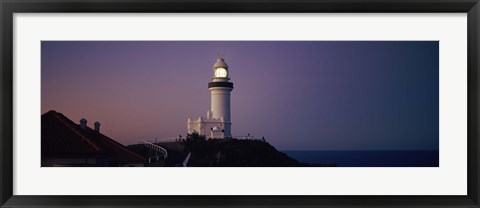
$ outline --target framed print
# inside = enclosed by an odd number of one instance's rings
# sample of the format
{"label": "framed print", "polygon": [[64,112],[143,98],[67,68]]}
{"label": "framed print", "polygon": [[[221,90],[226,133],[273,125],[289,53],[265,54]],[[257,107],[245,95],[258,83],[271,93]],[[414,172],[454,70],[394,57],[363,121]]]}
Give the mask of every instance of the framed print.
{"label": "framed print", "polygon": [[71,1],[2,1],[1,61],[2,65],[1,207],[79,206],[218,207],[287,207],[426,206],[479,207],[478,134],[479,6],[478,1],[324,1],[180,1]]}

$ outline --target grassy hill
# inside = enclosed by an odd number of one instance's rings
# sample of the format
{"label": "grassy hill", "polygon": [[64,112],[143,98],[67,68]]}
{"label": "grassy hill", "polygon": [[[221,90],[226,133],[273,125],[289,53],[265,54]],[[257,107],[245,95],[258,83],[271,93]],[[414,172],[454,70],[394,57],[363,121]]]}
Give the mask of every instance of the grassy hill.
{"label": "grassy hill", "polygon": [[[188,153],[192,153],[186,166],[193,167],[295,167],[310,166],[289,157],[285,154],[276,150],[273,146],[266,142],[259,140],[220,139],[206,139],[198,135],[189,135],[186,140],[176,142],[160,143],[156,144],[167,149],[169,156],[163,166],[179,166],[184,160]],[[141,155],[147,158],[155,155],[155,153],[142,145],[139,144],[127,146],[132,150]]]}

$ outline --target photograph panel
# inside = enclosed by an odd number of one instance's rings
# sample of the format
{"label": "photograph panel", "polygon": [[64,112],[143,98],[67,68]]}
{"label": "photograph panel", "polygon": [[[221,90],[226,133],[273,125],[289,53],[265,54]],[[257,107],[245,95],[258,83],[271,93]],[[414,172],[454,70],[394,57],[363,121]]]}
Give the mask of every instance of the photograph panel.
{"label": "photograph panel", "polygon": [[41,139],[42,167],[351,167],[439,167],[439,41],[41,41]]}

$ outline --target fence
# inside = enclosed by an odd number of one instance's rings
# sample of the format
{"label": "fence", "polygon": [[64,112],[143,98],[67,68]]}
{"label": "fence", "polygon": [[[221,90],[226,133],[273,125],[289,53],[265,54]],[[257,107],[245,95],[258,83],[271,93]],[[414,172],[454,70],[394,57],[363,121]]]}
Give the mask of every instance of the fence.
{"label": "fence", "polygon": [[167,159],[168,158],[168,154],[167,150],[162,147],[147,141],[144,140],[142,141],[146,147],[156,151],[161,154],[154,157],[149,158],[149,163],[151,163],[153,158],[155,161],[157,161],[161,158],[159,157],[163,157],[163,159]]}

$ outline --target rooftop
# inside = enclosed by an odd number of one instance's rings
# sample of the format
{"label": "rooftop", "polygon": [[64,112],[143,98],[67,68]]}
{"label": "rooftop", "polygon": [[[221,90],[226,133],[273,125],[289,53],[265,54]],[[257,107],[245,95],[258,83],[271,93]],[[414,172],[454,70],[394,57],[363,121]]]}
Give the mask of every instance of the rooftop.
{"label": "rooftop", "polygon": [[52,110],[42,115],[41,120],[41,151],[42,157],[70,158],[79,157],[100,157],[108,159],[112,163],[124,164],[139,163],[144,163],[145,158],[135,153],[116,141],[88,127],[88,125],[84,130],[80,125],[75,123],[61,113]]}

